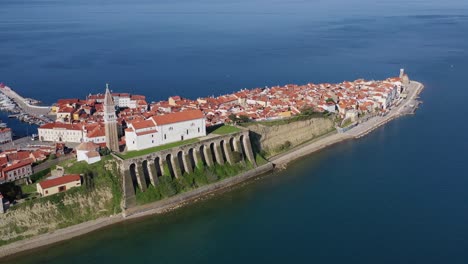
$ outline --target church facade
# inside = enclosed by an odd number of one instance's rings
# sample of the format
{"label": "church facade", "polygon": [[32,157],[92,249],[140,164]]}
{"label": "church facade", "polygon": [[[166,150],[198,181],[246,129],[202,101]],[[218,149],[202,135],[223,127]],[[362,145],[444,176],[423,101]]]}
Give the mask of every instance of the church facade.
{"label": "church facade", "polygon": [[206,136],[206,129],[205,118],[203,114],[200,110],[191,110],[187,111],[155,116],[142,121],[137,121],[129,124],[125,132],[125,138],[127,149],[128,151],[145,149],[170,143]]}

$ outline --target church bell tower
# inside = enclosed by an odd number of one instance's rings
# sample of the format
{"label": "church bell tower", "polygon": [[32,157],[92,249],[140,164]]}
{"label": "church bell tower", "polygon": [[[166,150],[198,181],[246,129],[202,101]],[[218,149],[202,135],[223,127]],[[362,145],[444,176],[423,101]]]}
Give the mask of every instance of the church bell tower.
{"label": "church bell tower", "polygon": [[115,108],[115,104],[111,93],[110,92],[108,83],[106,85],[106,89],[104,101],[104,119],[105,129],[106,145],[108,149],[114,152],[119,152],[119,145],[117,125],[117,120]]}

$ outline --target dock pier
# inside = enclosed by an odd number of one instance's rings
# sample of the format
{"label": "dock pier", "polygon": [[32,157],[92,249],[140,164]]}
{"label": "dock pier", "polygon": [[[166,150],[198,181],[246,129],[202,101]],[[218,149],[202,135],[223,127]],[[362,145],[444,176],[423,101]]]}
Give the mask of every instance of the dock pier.
{"label": "dock pier", "polygon": [[31,99],[27,99],[18,94],[14,90],[9,87],[4,85],[0,85],[0,91],[3,98],[8,99],[7,102],[8,107],[2,106],[2,110],[14,113],[12,116],[22,121],[30,123],[30,124],[43,125],[43,124],[53,122],[53,119],[50,115],[51,110],[51,106],[39,106],[30,104]]}

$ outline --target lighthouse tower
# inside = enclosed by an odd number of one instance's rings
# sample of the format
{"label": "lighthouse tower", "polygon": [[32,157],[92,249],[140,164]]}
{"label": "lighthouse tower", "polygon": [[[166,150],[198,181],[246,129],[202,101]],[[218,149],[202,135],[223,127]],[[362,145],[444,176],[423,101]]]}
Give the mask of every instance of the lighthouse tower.
{"label": "lighthouse tower", "polygon": [[404,69],[400,69],[400,76],[399,76],[401,79],[403,85],[408,85],[410,82],[408,74],[406,74]]}
{"label": "lighthouse tower", "polygon": [[109,86],[110,85],[106,84],[106,89],[104,101],[104,121],[105,127],[106,145],[108,149],[115,152],[119,152],[118,134],[117,125],[117,119],[115,111],[115,104],[112,95],[109,90]]}

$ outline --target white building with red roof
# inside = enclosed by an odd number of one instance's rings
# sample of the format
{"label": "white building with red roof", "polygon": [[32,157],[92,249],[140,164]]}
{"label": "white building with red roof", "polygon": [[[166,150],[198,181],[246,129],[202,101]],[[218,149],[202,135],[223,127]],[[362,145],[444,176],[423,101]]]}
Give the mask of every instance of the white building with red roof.
{"label": "white building with red roof", "polygon": [[[112,93],[112,96],[116,106],[120,108],[127,108],[134,109],[139,107],[143,105],[147,106],[146,97],[142,95],[132,95],[128,93]],[[104,102],[105,94],[97,94],[95,95],[90,95],[86,98],[89,100],[94,100],[99,103],[103,103]]]}
{"label": "white building with red roof", "polygon": [[97,144],[104,145],[105,147],[105,139],[106,141],[105,132],[105,128],[103,123],[90,123],[92,124],[87,124],[83,126],[83,142],[93,142]]}
{"label": "white building with red roof", "polygon": [[8,182],[12,182],[18,180],[28,177],[33,174],[32,167],[32,161],[29,159],[21,161],[10,164],[9,164],[5,167],[1,169],[0,178],[0,183]]}
{"label": "white building with red roof", "polygon": [[96,144],[92,142],[84,142],[82,143],[76,147],[77,161],[84,161],[88,163],[89,164],[95,163],[100,161],[101,159],[100,155],[98,151],[100,147]]}
{"label": "white building with red roof", "polygon": [[205,118],[203,114],[200,110],[188,110],[186,111],[154,116],[142,121],[136,121],[129,124],[127,129],[125,129],[125,137],[127,150],[139,150],[153,147],[170,143],[199,137],[206,136],[206,129]]}
{"label": "white building with red roof", "polygon": [[48,123],[38,128],[39,139],[40,141],[63,142],[67,142],[78,143],[82,142],[83,137],[83,133],[81,125],[76,124],[68,124],[56,122],[57,123]]}

